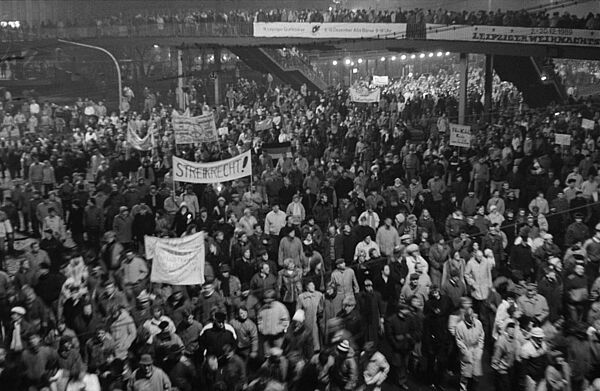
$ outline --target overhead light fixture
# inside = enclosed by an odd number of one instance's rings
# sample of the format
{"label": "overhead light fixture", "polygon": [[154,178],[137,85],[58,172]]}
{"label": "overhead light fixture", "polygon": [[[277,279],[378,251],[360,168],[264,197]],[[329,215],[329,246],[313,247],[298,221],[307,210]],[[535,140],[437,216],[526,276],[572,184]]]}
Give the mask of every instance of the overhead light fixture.
{"label": "overhead light fixture", "polygon": [[443,55],[443,53],[441,52],[437,52],[437,57],[442,57]]}
{"label": "overhead light fixture", "polygon": [[391,59],[393,61],[395,61],[397,59],[396,56],[392,56]]}
{"label": "overhead light fixture", "polygon": [[358,69],[357,68],[353,68],[352,73],[354,74],[358,73]]}
{"label": "overhead light fixture", "polygon": [[159,47],[159,45],[158,44],[154,44],[153,47],[153,48],[158,49]]}
{"label": "overhead light fixture", "polygon": [[356,65],[355,64],[355,62],[353,61],[349,64],[352,66]]}
{"label": "overhead light fixture", "polygon": [[360,64],[364,63],[363,62],[363,59],[361,58],[360,58],[356,61]]}
{"label": "overhead light fixture", "polygon": [[447,56],[449,56],[451,54],[448,50],[445,54]]}
{"label": "overhead light fixture", "polygon": [[383,55],[380,60],[381,62],[382,60],[382,62],[386,60],[386,59]]}
{"label": "overhead light fixture", "polygon": [[416,57],[415,53],[414,55],[413,53],[410,58],[413,59],[417,58]]}
{"label": "overhead light fixture", "polygon": [[350,65],[351,64],[351,60],[350,59],[346,59],[345,62],[346,65]]}
{"label": "overhead light fixture", "polygon": [[337,60],[333,60],[332,63],[333,66],[337,66],[338,65],[338,61]]}
{"label": "overhead light fixture", "polygon": [[432,58],[434,55],[433,51],[432,53],[431,51],[428,56],[430,57],[428,58]]}
{"label": "overhead light fixture", "polygon": [[404,61],[405,59],[406,61],[407,56],[405,55],[401,55],[400,59]]}
{"label": "overhead light fixture", "polygon": [[421,53],[419,56],[420,60],[421,59],[425,58],[425,53]]}

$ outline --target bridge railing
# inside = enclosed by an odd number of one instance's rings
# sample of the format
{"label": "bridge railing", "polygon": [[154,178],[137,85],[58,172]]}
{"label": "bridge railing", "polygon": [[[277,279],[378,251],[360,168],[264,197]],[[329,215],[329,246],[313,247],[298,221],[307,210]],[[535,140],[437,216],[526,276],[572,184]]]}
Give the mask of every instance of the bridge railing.
{"label": "bridge railing", "polygon": [[230,37],[253,36],[253,22],[221,23],[217,22],[205,23],[182,23],[156,24],[137,24],[121,25],[74,27],[36,27],[15,29],[11,28],[0,28],[0,42],[14,42],[33,41],[47,39],[83,39],[107,37],[170,37],[177,36],[208,37]]}

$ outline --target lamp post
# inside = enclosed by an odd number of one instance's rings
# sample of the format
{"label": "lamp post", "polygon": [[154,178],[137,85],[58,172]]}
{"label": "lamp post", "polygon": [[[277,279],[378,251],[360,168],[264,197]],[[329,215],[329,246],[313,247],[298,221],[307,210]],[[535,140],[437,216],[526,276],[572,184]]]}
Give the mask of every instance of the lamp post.
{"label": "lamp post", "polygon": [[60,39],[58,39],[59,42],[73,45],[83,47],[100,51],[104,53],[110,57],[114,64],[117,72],[118,82],[118,107],[119,113],[121,110],[123,89],[122,88],[122,80],[120,67],[118,62],[114,55],[107,50],[101,47],[85,44],[77,42]]}

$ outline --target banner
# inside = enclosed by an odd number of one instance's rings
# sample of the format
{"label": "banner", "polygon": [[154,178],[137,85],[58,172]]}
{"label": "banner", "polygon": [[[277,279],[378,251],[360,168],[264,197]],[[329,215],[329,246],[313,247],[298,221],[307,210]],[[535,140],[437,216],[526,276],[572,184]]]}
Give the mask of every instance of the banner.
{"label": "banner", "polygon": [[571,144],[571,135],[567,134],[555,134],[555,144],[566,146],[570,146]]}
{"label": "banner", "polygon": [[216,126],[213,114],[209,113],[204,115],[192,117],[188,115],[179,115],[174,111],[172,115],[172,123],[176,144],[197,144],[217,141],[218,138]]}
{"label": "banner", "polygon": [[256,121],[255,124],[255,130],[258,131],[268,130],[272,128],[273,124],[271,117],[266,119],[261,121]]}
{"label": "banner", "polygon": [[229,159],[215,162],[201,163],[189,161],[173,156],[173,180],[181,182],[209,184],[234,180],[243,177],[252,175],[251,152],[249,151]]}
{"label": "banner", "polygon": [[383,39],[403,39],[406,32],[406,24],[400,23],[299,23],[277,22],[258,22],[253,24],[254,37],[279,37],[302,38],[368,38],[379,37]]}
{"label": "banner", "polygon": [[449,126],[450,130],[450,139],[449,143],[451,146],[455,146],[469,148],[471,147],[471,141],[472,137],[471,132],[471,127],[469,126],[454,124],[451,123]]}
{"label": "banner", "polygon": [[205,260],[204,233],[200,232],[193,235],[187,236],[180,238],[160,238],[149,236],[145,236],[145,247],[146,257],[153,260],[150,278],[151,282],[172,284],[173,285],[200,285],[204,283],[204,266]]}
{"label": "banner", "polygon": [[389,83],[389,77],[387,76],[379,76],[373,75],[373,79],[372,84],[376,86],[387,86]]}
{"label": "banner", "polygon": [[372,89],[372,90],[367,88],[363,86],[356,86],[349,89],[351,101],[359,103],[378,103],[380,99],[380,88]]}
{"label": "banner", "polygon": [[273,159],[279,159],[285,157],[293,157],[291,146],[291,142],[286,142],[284,143],[262,144],[261,148],[262,152],[266,153]]}
{"label": "banner", "polygon": [[429,24],[427,26],[427,40],[441,40],[485,42],[529,44],[548,45],[562,45],[592,47],[600,47],[600,36],[597,31],[591,30],[572,29],[564,28],[555,28],[486,26],[482,25],[471,26],[467,25],[451,25],[453,26]]}
{"label": "banner", "polygon": [[582,124],[581,125],[583,129],[593,130],[595,126],[595,124],[593,120],[583,118],[582,120]]}
{"label": "banner", "polygon": [[127,128],[127,135],[126,139],[129,144],[132,148],[143,151],[150,151],[153,147],[153,134],[151,130],[148,130],[148,132],[144,138],[141,138],[133,128],[131,122],[129,122]]}

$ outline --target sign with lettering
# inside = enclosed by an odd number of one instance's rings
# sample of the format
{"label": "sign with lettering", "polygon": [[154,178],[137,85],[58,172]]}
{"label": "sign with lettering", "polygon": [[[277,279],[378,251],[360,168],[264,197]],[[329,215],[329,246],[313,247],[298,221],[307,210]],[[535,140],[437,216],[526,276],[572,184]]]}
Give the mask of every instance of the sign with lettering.
{"label": "sign with lettering", "polygon": [[215,162],[201,163],[189,161],[173,156],[173,179],[180,182],[208,184],[229,181],[252,175],[251,152],[248,151],[244,153],[229,159]]}
{"label": "sign with lettering", "polygon": [[180,115],[173,111],[172,119],[172,123],[176,144],[199,144],[205,142],[212,142],[217,141],[218,137],[214,117],[212,112],[199,116],[194,117],[186,115]]}
{"label": "sign with lettering", "polygon": [[451,123],[449,126],[450,130],[450,142],[449,142],[451,146],[455,146],[469,148],[471,147],[471,141],[472,137],[471,132],[471,127],[469,126],[454,124]]}
{"label": "sign with lettering", "polygon": [[566,146],[570,146],[571,142],[571,135],[567,134],[555,134],[555,144]]}

